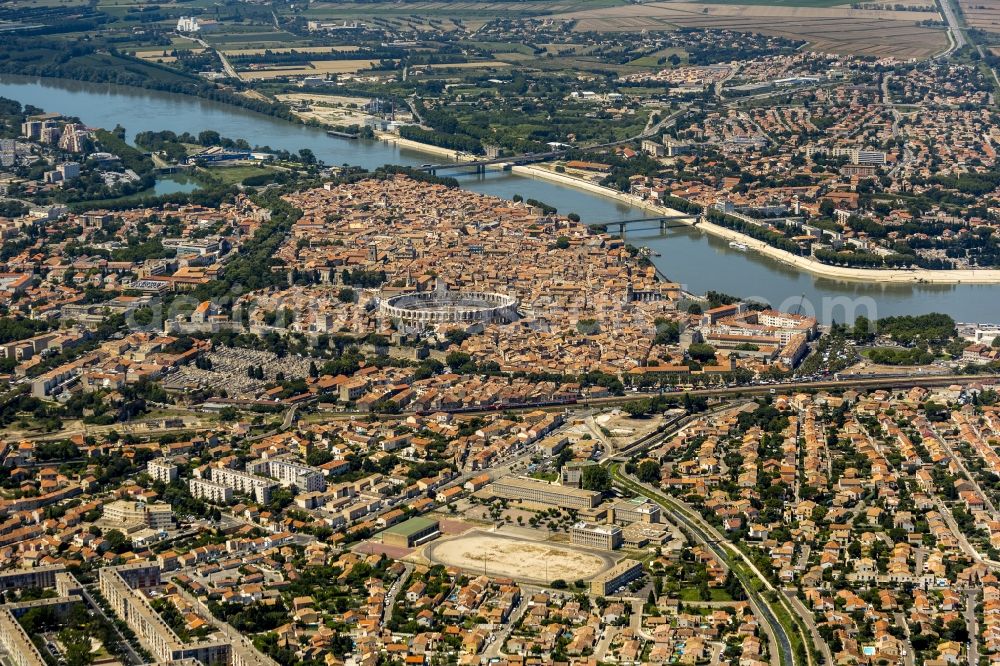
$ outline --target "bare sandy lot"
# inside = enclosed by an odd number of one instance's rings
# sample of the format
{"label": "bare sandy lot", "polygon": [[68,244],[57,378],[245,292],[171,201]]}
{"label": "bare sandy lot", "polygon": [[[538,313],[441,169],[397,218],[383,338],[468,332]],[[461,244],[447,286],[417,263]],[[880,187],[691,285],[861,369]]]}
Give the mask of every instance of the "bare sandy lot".
{"label": "bare sandy lot", "polygon": [[737,5],[689,2],[660,2],[563,13],[556,18],[576,19],[576,31],[620,31],[667,30],[678,27],[713,28],[768,34],[807,41],[812,49],[823,52],[860,54],[904,59],[927,57],[948,48],[945,30],[917,25],[922,20],[942,20],[937,11],[903,11],[876,9],[853,9],[849,7],[780,7],[761,5]]}
{"label": "bare sandy lot", "polygon": [[283,101],[314,103],[342,106],[349,106],[354,105],[361,108],[371,100],[365,97],[357,97],[320,93],[308,92],[306,93],[296,93],[277,95],[276,97]]}
{"label": "bare sandy lot", "polygon": [[370,100],[362,98],[306,93],[279,95],[275,97],[279,100],[296,104],[302,103],[310,105],[308,111],[294,110],[296,115],[307,120],[312,119],[328,125],[364,125],[372,116],[360,110]]}
{"label": "bare sandy lot", "polygon": [[529,540],[524,538],[476,531],[455,538],[431,543],[424,547],[423,556],[429,561],[473,572],[484,572],[484,566],[488,575],[509,577],[514,579],[548,582],[558,579],[572,581],[591,578],[613,565],[613,557],[567,546]]}

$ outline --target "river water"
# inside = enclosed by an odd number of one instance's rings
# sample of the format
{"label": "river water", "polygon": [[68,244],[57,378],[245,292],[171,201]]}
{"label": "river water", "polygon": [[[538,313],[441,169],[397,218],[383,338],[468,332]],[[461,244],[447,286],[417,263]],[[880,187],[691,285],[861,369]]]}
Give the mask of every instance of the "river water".
{"label": "river water", "polygon": [[[691,228],[666,230],[639,230],[627,233],[627,241],[652,249],[654,262],[663,274],[695,294],[711,290],[765,300],[773,305],[816,315],[823,323],[850,321],[857,315],[876,317],[937,311],[948,313],[959,321],[1000,323],[1000,285],[887,285],[824,279],[800,272],[770,258],[729,248],[728,243]],[[354,141],[329,137],[323,131],[194,97],[109,85],[3,75],[0,79],[0,95],[53,112],[77,116],[90,126],[112,129],[119,124],[126,128],[129,139],[142,130],[165,130],[196,133],[208,129],[230,138],[244,138],[253,145],[296,151],[307,147],[329,165],[353,164],[370,169],[387,164],[418,165],[443,159],[378,141]],[[646,216],[642,210],[605,197],[547,181],[503,172],[491,172],[481,175],[458,175],[462,188],[511,199],[516,194],[548,203],[563,213],[575,212],[588,221],[620,220]]]}

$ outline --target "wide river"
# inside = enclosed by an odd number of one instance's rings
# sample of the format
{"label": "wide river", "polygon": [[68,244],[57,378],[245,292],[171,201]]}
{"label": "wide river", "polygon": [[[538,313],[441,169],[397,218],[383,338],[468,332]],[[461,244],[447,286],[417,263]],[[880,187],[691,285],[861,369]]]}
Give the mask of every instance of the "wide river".
{"label": "wide river", "polygon": [[[950,314],[958,321],[1000,323],[1000,285],[890,285],[830,280],[799,272],[771,259],[731,249],[726,242],[692,229],[632,231],[626,237],[633,244],[649,247],[656,255],[652,259],[661,272],[695,294],[711,290],[760,299],[794,311],[801,307],[824,322],[852,320],[855,315],[875,317],[936,311]],[[250,144],[294,151],[307,147],[329,165],[349,164],[372,168],[387,164],[418,165],[442,160],[438,157],[376,141],[354,141],[329,137],[320,130],[192,97],[105,84],[95,84],[4,75],[0,79],[0,96],[36,106],[48,111],[77,116],[89,125],[111,129],[120,123],[132,138],[136,132],[148,130],[198,131],[212,129],[229,138],[245,138]],[[509,198],[517,194],[553,205],[562,213],[576,212],[586,220],[620,220],[646,216],[642,210],[592,193],[538,179],[494,171],[483,175],[458,175],[464,189]]]}

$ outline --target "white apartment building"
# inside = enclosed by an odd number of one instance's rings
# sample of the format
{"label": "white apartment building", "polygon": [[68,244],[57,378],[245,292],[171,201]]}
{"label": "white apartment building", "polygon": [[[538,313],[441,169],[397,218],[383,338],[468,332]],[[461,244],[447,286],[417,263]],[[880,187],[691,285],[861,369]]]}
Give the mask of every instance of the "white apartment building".
{"label": "white apartment building", "polygon": [[293,486],[300,491],[309,492],[317,492],[325,490],[326,486],[325,478],[320,470],[307,465],[281,460],[272,460],[262,459],[249,464],[246,469],[253,474],[268,476],[274,478],[284,487],[289,487]]}
{"label": "white apartment building", "polygon": [[251,496],[259,503],[267,503],[270,498],[270,493],[277,484],[270,479],[250,473],[224,468],[212,468],[211,481],[227,486],[237,493]]}
{"label": "white apartment building", "polygon": [[233,496],[233,489],[223,484],[208,480],[194,478],[189,480],[189,490],[193,497],[215,504],[228,504],[232,502]]}
{"label": "white apartment building", "polygon": [[147,462],[147,472],[154,480],[169,484],[178,479],[178,466],[163,458],[158,458]]}
{"label": "white apartment building", "polygon": [[107,504],[103,507],[102,520],[117,527],[127,529],[144,525],[156,530],[165,530],[170,528],[173,522],[172,509],[171,505],[164,503],[148,503],[124,500],[117,500]]}

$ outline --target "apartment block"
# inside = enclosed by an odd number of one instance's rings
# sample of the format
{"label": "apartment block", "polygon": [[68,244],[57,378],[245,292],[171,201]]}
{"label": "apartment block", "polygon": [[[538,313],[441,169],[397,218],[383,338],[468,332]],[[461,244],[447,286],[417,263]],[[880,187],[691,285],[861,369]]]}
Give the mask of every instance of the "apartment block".
{"label": "apartment block", "polygon": [[265,459],[250,463],[247,467],[247,471],[253,474],[271,477],[277,480],[284,488],[293,486],[299,490],[307,492],[323,491],[326,487],[325,477],[320,470],[310,466],[283,460],[269,460]]}
{"label": "apartment block", "polygon": [[48,666],[46,662],[21,625],[10,610],[6,608],[0,608],[0,645],[9,656],[13,666]]}
{"label": "apartment block", "polygon": [[172,524],[172,508],[169,504],[161,503],[150,503],[122,500],[118,500],[106,504],[103,508],[102,520],[124,529],[145,525],[156,530],[162,530],[170,528]]}
{"label": "apartment block", "polygon": [[61,565],[50,565],[19,571],[9,571],[0,573],[0,592],[6,592],[12,590],[20,590],[26,588],[51,588],[56,586],[56,575],[66,569]]}
{"label": "apartment block", "polygon": [[233,496],[233,489],[221,483],[203,479],[193,478],[189,480],[189,490],[193,497],[217,504],[228,504],[232,502]]}
{"label": "apartment block", "polygon": [[643,573],[643,568],[641,562],[629,559],[624,559],[607,571],[591,580],[591,593],[602,596],[610,594],[622,586],[641,577]]}
{"label": "apartment block", "polygon": [[228,642],[223,640],[210,640],[194,643],[184,643],[150,605],[144,591],[156,586],[147,584],[159,580],[159,567],[154,564],[141,563],[136,565],[127,565],[120,567],[107,567],[100,570],[99,578],[101,592],[117,616],[123,620],[136,635],[141,644],[159,661],[170,661],[184,659],[196,659],[208,666],[231,663],[231,648]]}
{"label": "apartment block", "polygon": [[25,571],[14,571],[0,574],[0,589],[5,591],[18,588],[33,587],[48,589],[55,589],[58,596],[10,603],[0,606],[0,646],[14,666],[47,666],[45,659],[35,646],[18,619],[33,609],[44,608],[55,615],[64,616],[84,600],[81,595],[82,587],[78,580],[60,565],[52,565]]}
{"label": "apartment block", "polygon": [[271,492],[277,485],[273,480],[250,473],[224,468],[212,468],[211,481],[228,487],[237,493],[251,496],[259,503],[268,503]]}
{"label": "apartment block", "polygon": [[147,462],[147,473],[155,480],[168,484],[174,482],[178,477],[178,466],[163,458],[159,458]]}

